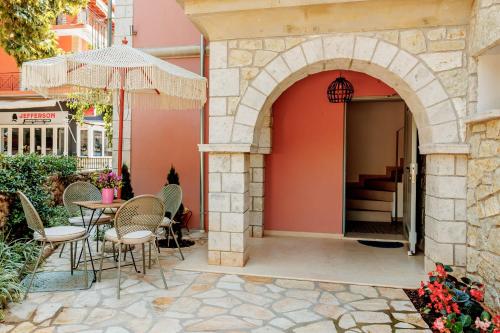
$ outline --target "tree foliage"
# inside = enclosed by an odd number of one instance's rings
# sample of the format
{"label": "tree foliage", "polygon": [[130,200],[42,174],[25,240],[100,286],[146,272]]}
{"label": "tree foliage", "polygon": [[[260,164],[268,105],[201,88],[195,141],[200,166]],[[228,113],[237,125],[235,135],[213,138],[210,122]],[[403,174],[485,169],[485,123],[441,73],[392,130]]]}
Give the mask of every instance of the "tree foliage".
{"label": "tree foliage", "polygon": [[56,23],[56,18],[61,14],[77,15],[78,11],[86,6],[88,0],[0,0],[0,45],[7,53],[15,58],[18,65],[19,66],[26,61],[54,56],[60,53],[55,33],[51,30],[51,26]]}

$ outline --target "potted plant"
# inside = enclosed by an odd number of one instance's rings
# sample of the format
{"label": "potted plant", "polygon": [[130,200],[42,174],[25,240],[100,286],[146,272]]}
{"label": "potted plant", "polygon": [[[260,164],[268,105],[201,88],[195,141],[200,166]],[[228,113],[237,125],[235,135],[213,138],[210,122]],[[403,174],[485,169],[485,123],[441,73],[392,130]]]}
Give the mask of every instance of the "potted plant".
{"label": "potted plant", "polygon": [[101,190],[102,196],[102,204],[109,204],[113,202],[115,194],[115,190],[116,190],[122,187],[122,178],[112,171],[108,170],[104,170],[103,172],[95,174],[93,178],[95,185]]}

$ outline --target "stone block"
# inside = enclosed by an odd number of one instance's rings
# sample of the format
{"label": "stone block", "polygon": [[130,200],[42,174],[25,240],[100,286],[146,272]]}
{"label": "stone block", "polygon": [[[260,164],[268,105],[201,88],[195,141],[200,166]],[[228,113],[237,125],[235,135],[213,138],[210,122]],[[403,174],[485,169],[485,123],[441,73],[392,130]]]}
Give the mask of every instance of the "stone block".
{"label": "stone block", "polygon": [[282,54],[283,57],[288,66],[291,70],[293,72],[295,72],[301,69],[307,65],[305,57],[300,46],[296,46]]}
{"label": "stone block", "polygon": [[466,37],[466,27],[462,27],[464,26],[460,27],[450,27],[447,29],[446,38],[450,40],[462,39]]}
{"label": "stone block", "polygon": [[425,86],[416,93],[420,99],[420,100],[425,107],[431,106],[438,103],[443,101],[449,97],[441,84],[438,80],[434,80]]}
{"label": "stone block", "polygon": [[429,195],[426,196],[425,214],[428,216],[438,220],[445,220],[450,221],[454,219],[454,199],[445,199],[433,197]]}
{"label": "stone block", "polygon": [[229,58],[228,63],[229,67],[239,67],[248,66],[252,64],[253,60],[253,56],[252,52],[243,50],[233,49],[229,51]]}
{"label": "stone block", "polygon": [[308,64],[312,64],[316,63],[320,61],[324,58],[323,47],[323,43],[321,38],[315,38],[302,44],[302,48],[307,62]]}
{"label": "stone block", "polygon": [[[426,256],[435,263],[438,262],[442,263],[446,265],[454,265],[454,253],[453,244],[444,244],[437,242],[430,238],[426,236],[425,239],[425,250]],[[432,269],[436,268],[433,265]],[[426,271],[428,268],[426,266]]]}
{"label": "stone block", "polygon": [[252,86],[259,90],[261,92],[267,95],[270,95],[277,85],[277,82],[264,70],[262,70],[252,83]]}
{"label": "stone block", "polygon": [[300,44],[306,40],[306,38],[304,37],[286,37],[285,40],[285,49],[289,49],[296,46],[296,45]]}
{"label": "stone block", "polygon": [[250,167],[264,167],[264,155],[262,154],[250,154]]}
{"label": "stone block", "polygon": [[209,193],[209,210],[213,212],[230,212],[231,208],[230,195],[230,193]]}
{"label": "stone block", "polygon": [[429,195],[442,198],[449,198],[466,199],[466,177],[454,176],[443,176],[427,175],[426,186],[426,190]]}
{"label": "stone block", "polygon": [[252,126],[256,124],[257,119],[259,115],[259,111],[255,109],[242,104],[239,105],[238,111],[235,118],[236,123]]}
{"label": "stone block", "polygon": [[259,148],[271,148],[271,142],[272,134],[271,136],[272,128],[270,127],[264,127],[262,128],[261,129],[261,133],[259,139]]}
{"label": "stone block", "polygon": [[466,240],[466,230],[467,226],[466,222],[450,222],[440,221],[426,215],[425,222],[426,237],[430,238],[435,241],[439,243],[444,243],[465,244]]}
{"label": "stone block", "polygon": [[264,209],[264,198],[262,197],[253,197],[252,200],[253,204],[252,205],[252,210],[255,211],[263,211]]}
{"label": "stone block", "polygon": [[241,101],[244,104],[251,107],[256,110],[260,110],[264,104],[266,100],[266,95],[265,95],[259,91],[254,88],[250,86],[251,87],[248,87]]}
{"label": "stone block", "polygon": [[438,77],[445,88],[448,94],[453,97],[460,96],[465,96],[467,92],[468,82],[468,74],[467,70],[463,68],[452,70],[438,73]]}
{"label": "stone block", "polygon": [[445,38],[446,34],[446,28],[436,28],[434,29],[428,30],[426,34],[428,39],[432,41],[440,40]]}
{"label": "stone block", "polygon": [[208,250],[211,251],[230,251],[230,233],[228,232],[224,232],[210,231],[208,234]]}
{"label": "stone block", "polygon": [[417,64],[404,78],[405,82],[414,90],[418,90],[424,86],[429,83],[435,78],[428,68],[422,64]]}
{"label": "stone block", "polygon": [[251,80],[255,78],[259,72],[261,70],[257,67],[244,67],[242,68],[241,69],[241,79],[244,80]]}
{"label": "stone block", "polygon": [[238,68],[231,68],[229,69],[214,69],[210,70],[210,76],[209,93],[211,97],[224,96],[238,96],[240,93],[240,74]]}
{"label": "stone block", "polygon": [[452,121],[456,120],[456,116],[451,102],[449,99],[444,101],[427,108],[427,115],[429,120],[429,124],[434,125]]}
{"label": "stone block", "polygon": [[450,51],[448,52],[438,52],[421,54],[420,56],[433,71],[438,72],[457,68],[462,67],[462,55],[463,55],[462,51]]}
{"label": "stone block", "polygon": [[235,143],[246,143],[253,144],[254,127],[241,124],[235,124],[234,126],[232,140]]}
{"label": "stone block", "polygon": [[426,40],[424,35],[422,31],[418,30],[409,30],[400,32],[400,44],[402,48],[414,54],[422,53],[426,51]]}
{"label": "stone block", "polygon": [[225,97],[211,97],[209,100],[209,115],[212,116],[225,116],[227,112],[227,101]]}
{"label": "stone block", "polygon": [[427,174],[436,175],[455,175],[455,155],[435,154],[437,155],[428,155],[427,158],[426,170]]}
{"label": "stone block", "polygon": [[401,77],[405,77],[417,63],[419,61],[415,57],[406,51],[400,50],[397,54],[392,62],[389,67],[389,70],[396,74],[397,76]]}
{"label": "stone block", "polygon": [[466,200],[463,200],[455,199],[455,210],[454,217],[455,221],[466,221],[467,219],[467,214],[466,209],[467,211],[466,204]]}
{"label": "stone block", "polygon": [[221,258],[220,251],[208,251],[208,264],[211,265],[221,265]]}
{"label": "stone block", "polygon": [[279,38],[275,38],[271,39],[265,39],[264,42],[264,49],[276,52],[280,52],[285,50],[285,42],[283,39]]}
{"label": "stone block", "polygon": [[243,232],[245,229],[245,214],[243,213],[222,213],[221,216],[221,231],[230,232]]}
{"label": "stone block", "polygon": [[221,265],[224,266],[243,267],[245,264],[248,258],[248,254],[245,250],[245,252],[221,252]]}
{"label": "stone block", "polygon": [[209,218],[209,231],[221,231],[221,227],[220,229],[221,223],[221,213],[217,212],[214,212],[210,211],[208,216]]}
{"label": "stone block", "polygon": [[240,154],[231,154],[231,172],[241,173],[247,171],[249,167],[249,155],[247,154],[242,153]]}
{"label": "stone block", "polygon": [[370,61],[372,57],[375,50],[375,47],[377,43],[377,39],[367,37],[359,36],[357,36],[355,41],[354,54],[354,59],[360,60],[363,61]]}
{"label": "stone block", "polygon": [[244,192],[246,193],[231,193],[231,212],[240,213],[242,213],[250,209],[250,199],[249,192]]}
{"label": "stone block", "polygon": [[210,127],[209,136],[209,143],[226,143],[230,142],[232,125],[233,125],[233,117],[209,117],[209,129]]}
{"label": "stone block", "polygon": [[211,69],[218,69],[227,68],[228,61],[227,58],[228,50],[227,45],[227,41],[215,41],[210,43],[210,50],[209,65]]}
{"label": "stone block", "polygon": [[429,51],[433,52],[450,51],[461,50],[465,49],[465,40],[443,40],[441,41],[431,41],[429,44]]}
{"label": "stone block", "polygon": [[209,192],[221,192],[222,188],[221,178],[221,174],[219,173],[209,173]]}
{"label": "stone block", "polygon": [[247,191],[248,173],[222,173],[222,192],[239,193],[243,193]]}
{"label": "stone block", "polygon": [[263,212],[259,212],[254,211],[250,212],[250,222],[249,220],[250,225],[255,226],[255,225],[260,226],[264,225],[263,224]]}
{"label": "stone block", "polygon": [[399,49],[395,46],[388,43],[383,42],[379,42],[376,48],[373,56],[371,62],[385,68],[387,68],[391,62],[394,58],[398,50]]}
{"label": "stone block", "polygon": [[325,59],[351,59],[353,55],[354,47],[354,37],[350,35],[346,35],[344,36],[340,36],[324,37],[323,39],[324,53]]}
{"label": "stone block", "polygon": [[398,44],[399,38],[399,31],[397,30],[394,30],[390,31],[384,31],[378,32],[376,33],[376,37],[393,44]]}
{"label": "stone block", "polygon": [[231,233],[231,251],[234,252],[242,252],[245,250],[246,244],[245,239],[245,235],[242,231],[237,233]]}
{"label": "stone block", "polygon": [[240,47],[238,48],[252,50],[262,49],[263,45],[263,44],[262,40],[246,39],[242,40],[240,40],[238,46]]}
{"label": "stone block", "polygon": [[223,154],[211,153],[208,158],[209,160],[209,171],[210,173],[215,172],[230,172],[231,170],[231,155],[229,154]]}
{"label": "stone block", "polygon": [[263,227],[261,226],[252,226],[252,237],[257,238],[262,238],[263,236]]}
{"label": "stone block", "polygon": [[257,196],[259,197],[264,195],[264,184],[262,183],[250,183],[250,196]]}
{"label": "stone block", "polygon": [[466,266],[466,258],[467,260],[466,251],[466,246],[464,245],[455,245],[454,248],[454,265],[459,266]]}
{"label": "stone block", "polygon": [[291,71],[290,70],[281,56],[278,56],[266,66],[266,70],[278,83],[282,81],[290,75],[291,75]]}
{"label": "stone block", "polygon": [[257,183],[263,183],[264,181],[264,169],[262,168],[253,168],[252,173],[252,182]]}
{"label": "stone block", "polygon": [[276,57],[277,53],[272,51],[262,50],[255,51],[253,66],[261,67],[267,65],[270,61]]}

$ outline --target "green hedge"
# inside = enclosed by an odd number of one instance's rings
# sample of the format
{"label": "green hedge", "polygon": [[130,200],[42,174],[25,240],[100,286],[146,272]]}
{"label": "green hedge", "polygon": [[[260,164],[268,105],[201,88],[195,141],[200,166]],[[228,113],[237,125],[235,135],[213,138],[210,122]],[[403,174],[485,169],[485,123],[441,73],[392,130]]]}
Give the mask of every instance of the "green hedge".
{"label": "green hedge", "polygon": [[16,191],[21,191],[26,194],[37,210],[42,220],[48,225],[57,225],[67,222],[67,216],[63,207],[55,204],[52,199],[51,186],[48,182],[50,176],[57,176],[63,181],[75,175],[77,166],[76,159],[72,157],[56,156],[49,155],[43,156],[32,154],[26,155],[16,155],[12,156],[0,155],[0,193],[7,196],[10,204],[10,213],[8,217],[7,224],[8,233],[10,238],[15,238],[29,237],[30,233],[27,227],[20,202],[16,195]]}

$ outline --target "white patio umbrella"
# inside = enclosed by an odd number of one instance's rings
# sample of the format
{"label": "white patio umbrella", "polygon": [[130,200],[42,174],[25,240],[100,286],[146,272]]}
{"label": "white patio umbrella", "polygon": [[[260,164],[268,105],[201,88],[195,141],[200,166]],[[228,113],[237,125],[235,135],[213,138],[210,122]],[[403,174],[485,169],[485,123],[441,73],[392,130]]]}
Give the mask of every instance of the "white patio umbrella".
{"label": "white patio umbrella", "polygon": [[[118,173],[121,174],[122,157],[124,104],[126,94],[135,106],[145,103],[168,109],[197,109],[202,107],[206,101],[206,92],[207,82],[205,78],[194,73],[126,45],[126,39],[122,45],[47,58],[23,63],[22,70],[22,82],[24,87],[37,92],[46,97],[61,99],[67,99],[72,93],[80,93],[96,89],[118,93],[119,103]],[[97,100],[93,102],[110,102],[103,100]],[[106,98],[106,94],[102,94],[102,98]]]}

